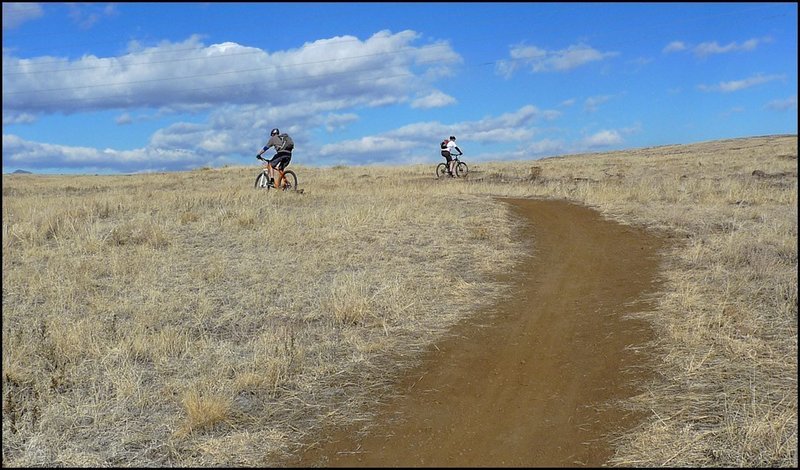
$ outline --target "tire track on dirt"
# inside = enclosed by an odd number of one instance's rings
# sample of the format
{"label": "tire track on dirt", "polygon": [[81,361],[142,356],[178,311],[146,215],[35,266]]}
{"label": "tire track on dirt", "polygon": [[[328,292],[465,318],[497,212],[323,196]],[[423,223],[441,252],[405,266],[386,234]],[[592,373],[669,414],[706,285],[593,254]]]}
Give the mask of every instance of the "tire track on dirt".
{"label": "tire track on dirt", "polygon": [[287,466],[367,467],[474,466],[602,466],[613,454],[611,439],[621,430],[633,428],[639,417],[613,405],[614,401],[632,396],[648,377],[646,354],[639,351],[653,336],[645,322],[628,318],[626,313],[647,310],[658,287],[659,254],[666,241],[663,237],[605,219],[593,209],[558,200],[511,199],[505,200],[527,223],[523,235],[533,242],[534,255],[522,262],[510,280],[514,283],[513,294],[490,312],[482,312],[457,326],[455,332],[432,347],[419,367],[411,371],[399,384],[402,397],[382,408],[375,426],[362,436],[355,427],[330,431],[325,442],[315,444]]}

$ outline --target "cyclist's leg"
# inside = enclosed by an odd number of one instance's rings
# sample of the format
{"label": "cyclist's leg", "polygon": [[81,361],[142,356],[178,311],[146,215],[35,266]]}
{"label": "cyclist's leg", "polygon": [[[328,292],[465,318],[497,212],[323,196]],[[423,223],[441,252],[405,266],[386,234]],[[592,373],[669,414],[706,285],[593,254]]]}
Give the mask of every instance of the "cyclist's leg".
{"label": "cyclist's leg", "polygon": [[[275,170],[280,170],[279,175],[279,181],[282,174],[282,166],[285,166],[284,161],[288,152],[283,151],[279,151],[268,162],[269,166],[269,170],[270,182],[276,187],[279,185],[275,184]],[[280,181],[277,182],[280,184]]]}
{"label": "cyclist's leg", "polygon": [[275,187],[281,188],[285,180],[284,177],[284,170],[288,165],[291,159],[291,153],[286,151],[281,151],[276,155],[275,160],[275,166],[279,173],[278,180],[275,185]]}
{"label": "cyclist's leg", "polygon": [[270,185],[272,185],[274,181],[274,169],[276,160],[276,156],[274,156],[269,160],[267,162],[267,169],[270,182]]}
{"label": "cyclist's leg", "polygon": [[452,165],[452,158],[450,152],[446,150],[445,150],[441,152],[443,153],[442,154],[446,160],[448,174],[452,175],[453,166]]}

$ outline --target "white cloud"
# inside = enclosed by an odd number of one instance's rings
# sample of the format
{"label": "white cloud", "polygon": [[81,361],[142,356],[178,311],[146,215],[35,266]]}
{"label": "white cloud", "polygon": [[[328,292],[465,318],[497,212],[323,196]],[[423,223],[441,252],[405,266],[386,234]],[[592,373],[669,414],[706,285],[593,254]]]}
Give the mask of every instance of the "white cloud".
{"label": "white cloud", "polygon": [[359,120],[358,114],[351,113],[341,114],[337,114],[331,113],[325,118],[324,123],[325,127],[328,132],[332,132],[346,128],[350,124]]}
{"label": "white cloud", "polygon": [[87,56],[74,60],[45,57],[23,59],[4,54],[3,113],[72,113],[89,110],[128,108],[181,109],[195,112],[228,104],[259,104],[270,107],[292,104],[302,107],[313,103],[339,101],[342,106],[377,106],[404,101],[410,96],[430,87],[432,79],[425,75],[430,69],[461,62],[461,58],[445,43],[414,45],[420,35],[414,31],[404,31],[394,34],[382,30],[363,41],[348,35],[314,41],[292,50],[271,52],[230,42],[205,46],[197,35],[178,43],[163,43],[148,48],[132,42],[127,54],[114,57]]}
{"label": "white cloud", "polygon": [[38,18],[43,15],[43,10],[41,4],[37,3],[10,3],[2,2],[2,26],[3,30],[15,28],[24,23]]}
{"label": "white cloud", "polygon": [[456,103],[456,99],[442,92],[437,90],[423,97],[416,99],[411,102],[411,107],[421,109],[444,107]]}
{"label": "white cloud", "polygon": [[590,97],[585,100],[584,105],[584,111],[591,113],[596,112],[599,108],[600,105],[606,102],[611,99],[611,95],[599,95],[601,96]]}
{"label": "white cloud", "polygon": [[619,52],[602,52],[584,44],[576,44],[560,50],[549,51],[533,46],[518,45],[511,48],[510,53],[510,59],[498,61],[495,68],[497,74],[510,78],[517,69],[523,67],[529,67],[532,72],[547,72],[558,71],[562,72],[574,69],[592,62],[601,61],[619,55]]}
{"label": "white cloud", "polygon": [[28,113],[3,113],[3,125],[22,124],[28,124],[36,122],[36,116],[32,114]]}
{"label": "white cloud", "polygon": [[167,150],[150,148],[121,151],[110,149],[98,149],[86,147],[73,147],[27,141],[17,136],[3,134],[3,166],[13,166],[33,170],[58,168],[63,169],[78,169],[92,171],[130,172],[187,170],[207,163],[200,154],[183,150]]}
{"label": "white cloud", "polygon": [[614,130],[603,130],[588,137],[583,140],[583,144],[590,148],[601,147],[606,147],[620,144],[624,141],[618,131]]}
{"label": "white cloud", "polygon": [[667,53],[682,51],[688,49],[685,43],[681,41],[673,41],[663,48],[662,52]]}
{"label": "white cloud", "polygon": [[[434,161],[439,158],[438,143],[444,136],[457,135],[459,144],[465,152],[470,152],[470,145],[523,146],[537,133],[531,126],[534,122],[553,118],[554,112],[540,109],[531,105],[526,105],[515,111],[474,121],[459,122],[448,124],[437,122],[419,122],[403,126],[381,134],[324,145],[315,154],[319,160],[338,164],[391,163],[399,161],[406,161],[419,163]],[[494,154],[493,158],[497,158],[499,154]]]}
{"label": "white cloud", "polygon": [[732,52],[747,51],[752,51],[756,49],[759,44],[763,43],[770,42],[771,38],[764,38],[762,39],[749,39],[740,44],[736,42],[732,42],[726,45],[722,46],[715,41],[702,43],[693,48],[693,52],[697,57],[702,58],[715,54],[723,54]]}
{"label": "white cloud", "polygon": [[639,122],[637,122],[632,125],[631,126],[620,129],[620,133],[624,135],[630,135],[637,134],[641,132],[642,132],[642,124]]}
{"label": "white cloud", "polygon": [[773,100],[769,102],[765,105],[765,109],[781,112],[791,110],[797,110],[797,96],[795,95],[785,99]]}
{"label": "white cloud", "polygon": [[561,117],[563,114],[562,112],[555,110],[544,110],[546,111],[542,111],[540,115],[543,120],[549,121],[553,121]]}
{"label": "white cloud", "polygon": [[75,3],[68,3],[69,15],[72,20],[76,24],[82,29],[88,29],[105,17],[114,16],[117,14],[115,4],[109,4]]}
{"label": "white cloud", "polygon": [[724,54],[733,52],[752,51],[756,49],[759,45],[771,42],[773,38],[767,37],[762,38],[751,38],[741,43],[735,42],[728,43],[727,45],[721,45],[716,41],[712,41],[704,42],[692,47],[681,41],[673,41],[663,48],[662,53],[678,52],[692,49],[691,50],[697,58],[704,58],[716,54]]}
{"label": "white cloud", "polygon": [[115,120],[115,122],[119,125],[126,125],[131,124],[133,123],[133,119],[130,115],[129,113],[123,113],[122,115],[118,116]]}
{"label": "white cloud", "polygon": [[552,56],[542,61],[533,64],[533,71],[565,71],[573,69],[588,63],[602,60],[611,57],[617,56],[618,52],[601,52],[588,46],[582,45],[575,45],[563,50],[555,52]]}
{"label": "white cloud", "polygon": [[724,82],[722,82],[716,85],[698,85],[698,90],[709,92],[721,92],[725,93],[738,91],[755,86],[777,80],[782,80],[787,77],[784,75],[767,75],[759,74],[757,75],[746,79]]}

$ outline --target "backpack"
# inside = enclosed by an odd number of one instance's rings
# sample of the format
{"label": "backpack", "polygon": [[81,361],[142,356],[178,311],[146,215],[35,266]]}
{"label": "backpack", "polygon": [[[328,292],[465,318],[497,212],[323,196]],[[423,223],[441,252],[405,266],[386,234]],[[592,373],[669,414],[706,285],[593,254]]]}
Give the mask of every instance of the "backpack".
{"label": "backpack", "polygon": [[446,149],[448,145],[449,141],[450,140],[443,140],[440,145],[441,149]]}
{"label": "backpack", "polygon": [[281,148],[276,150],[282,151],[280,150],[292,151],[294,147],[294,143],[292,139],[289,135],[284,133],[278,136],[282,143]]}

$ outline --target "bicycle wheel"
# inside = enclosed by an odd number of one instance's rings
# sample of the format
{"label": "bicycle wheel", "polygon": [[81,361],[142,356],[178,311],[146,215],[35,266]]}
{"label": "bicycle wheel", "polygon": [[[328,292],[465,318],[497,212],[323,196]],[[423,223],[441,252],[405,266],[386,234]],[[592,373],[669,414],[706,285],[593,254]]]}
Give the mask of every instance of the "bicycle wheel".
{"label": "bicycle wheel", "polygon": [[260,172],[255,181],[255,188],[258,189],[269,189],[269,180],[268,175],[264,172]]}
{"label": "bicycle wheel", "polygon": [[436,176],[437,178],[441,178],[447,175],[448,170],[447,165],[448,164],[443,163],[439,163],[436,168]]}
{"label": "bicycle wheel", "polygon": [[458,162],[456,166],[456,175],[460,177],[465,177],[468,173],[468,167],[466,163],[462,162]]}
{"label": "bicycle wheel", "polygon": [[296,174],[291,170],[286,170],[284,173],[284,181],[282,182],[283,190],[288,191],[293,191],[297,190],[298,182]]}

